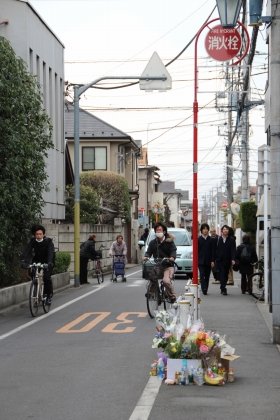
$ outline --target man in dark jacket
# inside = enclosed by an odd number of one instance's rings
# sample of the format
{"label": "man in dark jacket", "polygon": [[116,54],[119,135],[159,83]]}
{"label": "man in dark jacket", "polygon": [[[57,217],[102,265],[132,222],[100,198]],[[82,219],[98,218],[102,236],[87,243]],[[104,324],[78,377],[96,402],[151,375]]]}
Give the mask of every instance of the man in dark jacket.
{"label": "man in dark jacket", "polygon": [[95,243],[96,235],[92,234],[91,236],[90,234],[88,240],[81,244],[80,249],[80,284],[85,284],[89,283],[87,279],[88,271],[88,262],[90,259],[93,260],[97,257],[97,253],[95,249]]}
{"label": "man in dark jacket", "polygon": [[176,247],[174,241],[174,237],[167,233],[167,227],[160,222],[155,224],[154,229],[156,236],[156,238],[150,241],[148,248],[145,254],[144,260],[146,260],[152,256],[156,259],[168,258],[171,264],[171,265],[164,268],[163,280],[165,287],[166,291],[171,302],[172,303],[176,301],[176,296],[173,288],[172,281],[174,274],[174,262],[176,258]]}
{"label": "man in dark jacket", "polygon": [[211,265],[213,249],[213,239],[209,235],[209,225],[206,223],[202,223],[200,229],[201,234],[198,239],[198,265],[200,276],[200,282],[202,293],[205,295],[207,295],[209,285],[209,281],[211,270]]}
{"label": "man in dark jacket", "polygon": [[52,239],[45,236],[45,227],[41,225],[37,225],[32,228],[32,233],[34,236],[30,241],[24,251],[22,256],[26,264],[35,263],[47,264],[49,267],[44,269],[44,274],[43,278],[44,282],[44,291],[46,295],[47,299],[47,304],[50,304],[53,294],[53,287],[51,277],[54,261],[54,245]]}
{"label": "man in dark jacket", "polygon": [[258,259],[255,248],[250,244],[250,239],[249,235],[244,235],[242,239],[242,244],[237,247],[236,254],[236,262],[238,263],[239,271],[241,275],[241,290],[243,295],[246,292],[252,295],[252,283],[251,274],[253,274],[253,268],[252,264],[258,261]]}
{"label": "man in dark jacket", "polygon": [[227,295],[227,291],[226,286],[228,279],[228,275],[230,267],[235,264],[235,260],[236,246],[235,241],[233,237],[229,235],[230,229],[228,225],[224,225],[221,230],[221,236],[218,236],[213,247],[213,254],[211,263],[212,267],[216,266],[219,273],[220,287],[222,295]]}

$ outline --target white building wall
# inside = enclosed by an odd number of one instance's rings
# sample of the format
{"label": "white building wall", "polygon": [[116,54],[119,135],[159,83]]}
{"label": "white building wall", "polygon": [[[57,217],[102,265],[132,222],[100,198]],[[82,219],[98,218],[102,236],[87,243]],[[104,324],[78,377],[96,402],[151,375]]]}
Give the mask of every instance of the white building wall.
{"label": "white building wall", "polygon": [[46,169],[49,179],[49,187],[48,191],[44,193],[44,198],[45,204],[43,217],[50,219],[64,219],[65,215],[64,199],[65,185],[64,126],[64,46],[36,12],[30,4],[23,0],[1,0],[0,15],[0,20],[9,22],[0,26],[0,36],[5,37],[9,41],[17,56],[21,57],[26,63],[30,73],[36,76],[40,84],[43,96],[43,103],[47,113],[51,119],[53,130],[53,139],[54,149],[49,151],[48,157],[46,161]]}

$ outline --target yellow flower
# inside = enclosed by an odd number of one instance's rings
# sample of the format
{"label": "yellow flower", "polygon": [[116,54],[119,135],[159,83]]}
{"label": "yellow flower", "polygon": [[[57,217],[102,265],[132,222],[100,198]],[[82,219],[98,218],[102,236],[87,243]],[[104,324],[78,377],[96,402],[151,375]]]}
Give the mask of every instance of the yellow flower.
{"label": "yellow flower", "polygon": [[208,347],[212,347],[214,344],[214,340],[210,337],[208,338],[207,338],[205,342]]}

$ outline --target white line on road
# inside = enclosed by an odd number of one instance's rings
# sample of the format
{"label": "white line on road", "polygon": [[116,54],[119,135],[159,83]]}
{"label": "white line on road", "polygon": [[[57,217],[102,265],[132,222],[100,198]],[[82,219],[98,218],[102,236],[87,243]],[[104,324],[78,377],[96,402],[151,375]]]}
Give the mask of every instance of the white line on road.
{"label": "white line on road", "polygon": [[147,420],[149,416],[160,388],[162,380],[155,376],[151,376],[148,381],[146,386],[141,396],[138,401],[136,406],[129,419],[130,420]]}
{"label": "white line on road", "polygon": [[[52,310],[50,312],[32,320],[4,334],[0,335],[0,340],[4,340],[10,336],[15,334],[39,322],[69,306],[76,302],[85,298],[90,295],[95,293],[110,285],[111,283],[112,282],[107,282],[109,283],[103,284],[97,288],[86,293]],[[129,274],[125,277],[127,277],[131,276],[135,274],[135,272],[130,274]]]}

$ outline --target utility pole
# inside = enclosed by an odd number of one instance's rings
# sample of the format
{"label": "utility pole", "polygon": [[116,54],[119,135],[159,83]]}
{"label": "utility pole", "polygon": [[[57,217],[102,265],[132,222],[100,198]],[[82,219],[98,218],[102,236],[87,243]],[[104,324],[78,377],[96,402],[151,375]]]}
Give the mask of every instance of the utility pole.
{"label": "utility pole", "polygon": [[280,85],[279,81],[280,71],[280,26],[279,3],[277,0],[271,0],[271,12],[272,20],[269,31],[269,70],[269,87],[270,93],[266,109],[266,117],[269,121],[268,134],[270,142],[271,176],[271,259],[272,281],[272,319],[273,341],[275,343],[280,344],[280,250],[280,214],[279,210],[280,206],[280,120]]}
{"label": "utility pole", "polygon": [[245,107],[242,113],[241,122],[242,131],[241,138],[241,168],[242,172],[241,179],[241,202],[245,202],[249,201],[250,196],[249,189],[249,158],[248,154],[249,134],[249,114],[247,97],[246,95],[245,103]]}
{"label": "utility pole", "polygon": [[226,156],[226,176],[227,198],[229,209],[230,205],[233,201],[233,161],[232,138],[232,102],[233,98],[232,93],[232,81],[230,81],[229,69],[229,65],[226,63],[226,89],[228,92],[228,125],[227,123],[228,129],[227,137]]}

